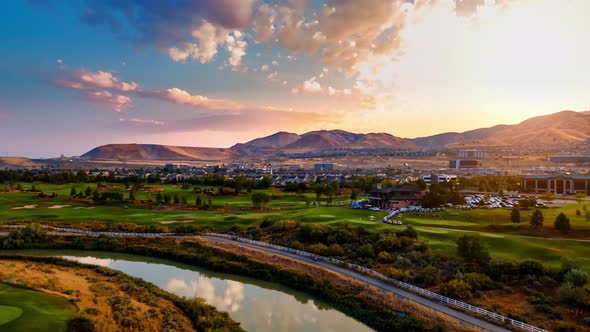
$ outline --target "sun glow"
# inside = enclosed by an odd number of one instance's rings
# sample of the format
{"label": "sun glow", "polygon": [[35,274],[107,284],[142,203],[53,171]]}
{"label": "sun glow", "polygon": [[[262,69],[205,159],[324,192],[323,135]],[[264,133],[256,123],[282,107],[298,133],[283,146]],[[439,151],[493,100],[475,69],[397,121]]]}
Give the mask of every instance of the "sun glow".
{"label": "sun glow", "polygon": [[[441,2],[432,9],[410,12],[411,22],[401,32],[403,43],[402,49],[392,54],[376,56],[357,66],[359,80],[373,82],[372,86],[379,87],[371,93],[391,93],[395,98],[395,103],[378,107],[376,112],[391,118],[418,113],[439,112],[443,111],[456,116],[456,122],[449,122],[449,129],[472,128],[476,126],[501,122],[516,122],[533,115],[550,113],[566,109],[590,109],[590,60],[590,40],[587,35],[590,30],[590,20],[586,20],[586,13],[590,12],[590,0],[522,0],[509,2],[504,7],[489,1],[470,17],[456,16],[452,2]],[[483,116],[471,117],[472,111],[482,111]]]}

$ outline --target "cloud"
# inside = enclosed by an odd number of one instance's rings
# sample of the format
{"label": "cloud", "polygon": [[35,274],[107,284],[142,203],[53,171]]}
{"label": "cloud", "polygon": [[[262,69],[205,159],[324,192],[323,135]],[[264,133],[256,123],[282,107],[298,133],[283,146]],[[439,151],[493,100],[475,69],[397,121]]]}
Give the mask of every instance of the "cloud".
{"label": "cloud", "polygon": [[86,99],[92,103],[104,108],[117,112],[122,112],[132,107],[132,99],[125,94],[138,90],[139,86],[136,82],[126,82],[122,81],[111,72],[103,71],[97,71],[95,72],[82,69],[72,72],[70,77],[54,79],[53,83],[60,87],[72,89],[80,91]]}
{"label": "cloud", "polygon": [[137,45],[152,45],[166,53],[175,61],[197,60],[202,63],[206,63],[214,59],[220,46],[225,44],[230,55],[228,61],[233,68],[239,66],[247,44],[242,38],[238,37],[236,31],[249,26],[252,18],[255,0],[208,0],[192,1],[188,0],[166,1],[142,1],[138,0],[116,1],[89,0],[85,2],[85,6],[81,15],[82,22],[95,26],[107,26],[120,38],[134,40]]}
{"label": "cloud", "polygon": [[168,89],[150,91],[141,91],[139,94],[144,97],[153,98],[162,100],[178,104],[188,105],[202,109],[215,110],[237,110],[243,107],[239,103],[232,101],[220,99],[211,99],[205,96],[197,95],[193,95],[186,91],[178,88],[170,88]]}
{"label": "cloud", "polygon": [[165,122],[157,120],[150,119],[132,118],[119,118],[119,122],[124,123],[140,125],[162,126],[166,123]]}
{"label": "cloud", "polygon": [[314,93],[319,93],[323,92],[323,90],[319,82],[316,81],[316,77],[315,76],[310,79],[305,81],[300,85],[292,89],[291,91],[293,94]]}

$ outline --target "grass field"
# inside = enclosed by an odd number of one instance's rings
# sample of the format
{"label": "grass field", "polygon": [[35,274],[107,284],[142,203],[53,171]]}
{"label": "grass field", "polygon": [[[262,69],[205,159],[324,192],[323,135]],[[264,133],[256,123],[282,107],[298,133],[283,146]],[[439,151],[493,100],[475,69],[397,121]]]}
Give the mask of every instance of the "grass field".
{"label": "grass field", "polygon": [[[136,200],[153,198],[157,191],[186,197],[188,204],[185,208],[162,208],[150,210],[141,205],[125,204],[114,206],[90,206],[86,203],[72,200],[69,195],[72,185],[78,192],[89,186],[94,189],[96,184],[55,185],[36,183],[36,187],[47,193],[56,192],[60,197],[50,200],[38,198],[36,194],[22,192],[0,193],[0,221],[6,222],[27,221],[49,221],[75,223],[90,221],[114,222],[131,222],[145,225],[165,223],[167,227],[172,228],[186,223],[169,223],[173,221],[187,221],[196,226],[214,226],[229,227],[236,224],[246,226],[265,220],[291,220],[327,224],[347,222],[374,230],[396,227],[378,222],[386,213],[351,209],[347,207],[321,207],[307,206],[306,202],[315,198],[314,194],[275,193],[277,197],[270,202],[264,211],[253,210],[250,195],[213,196],[214,210],[197,210],[192,207],[196,196],[192,188],[184,191],[179,185],[152,185],[151,189],[135,192]],[[590,238],[590,222],[585,220],[582,207],[590,201],[572,203],[556,208],[542,209],[546,222],[542,231],[532,231],[528,223],[530,211],[521,211],[521,224],[510,223],[510,209],[471,210],[467,211],[450,209],[435,216],[406,216],[402,218],[404,224],[416,226],[421,239],[428,240],[434,251],[444,254],[456,255],[455,239],[464,234],[479,234],[492,256],[518,260],[532,259],[540,261],[550,267],[558,267],[562,257],[568,256],[580,261],[586,270],[590,272],[590,242],[574,241]],[[553,220],[562,211],[571,219],[572,232],[564,236],[553,229]],[[113,190],[125,191],[124,185],[106,184]],[[335,197],[335,201],[348,201],[348,196]],[[582,210],[582,216],[576,216],[576,209]],[[31,184],[22,184],[24,188],[30,188]],[[558,239],[566,237],[572,240]]]}
{"label": "grass field", "polygon": [[66,331],[68,322],[77,313],[77,307],[65,299],[57,296],[22,288],[15,287],[0,283],[0,331],[7,331],[55,332]]}

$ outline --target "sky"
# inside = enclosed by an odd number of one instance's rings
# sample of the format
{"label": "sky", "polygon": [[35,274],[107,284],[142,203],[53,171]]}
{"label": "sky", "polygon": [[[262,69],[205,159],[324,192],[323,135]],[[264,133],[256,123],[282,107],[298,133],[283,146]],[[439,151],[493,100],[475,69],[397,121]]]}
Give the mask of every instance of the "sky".
{"label": "sky", "polygon": [[280,131],[301,133],[322,129],[340,129],[356,132],[385,132],[408,138],[519,122],[527,118],[565,110],[590,111],[590,25],[588,0],[142,0],[5,0],[0,18],[0,156],[50,157],[80,155],[97,146],[112,143],[148,143],[189,146],[226,147]]}

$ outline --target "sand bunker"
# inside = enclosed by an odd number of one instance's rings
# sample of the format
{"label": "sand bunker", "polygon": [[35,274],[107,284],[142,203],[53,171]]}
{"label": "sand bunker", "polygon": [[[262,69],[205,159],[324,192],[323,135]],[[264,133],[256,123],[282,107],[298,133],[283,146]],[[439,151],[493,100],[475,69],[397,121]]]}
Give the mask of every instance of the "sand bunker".
{"label": "sand bunker", "polygon": [[47,208],[50,209],[60,209],[65,207],[69,207],[71,205],[54,205]]}
{"label": "sand bunker", "polygon": [[166,224],[183,223],[190,223],[194,221],[195,220],[168,220],[164,221],[160,221],[161,224]]}
{"label": "sand bunker", "polygon": [[14,207],[12,208],[13,210],[28,209],[33,209],[38,207],[38,205],[23,205],[25,206],[18,207]]}

